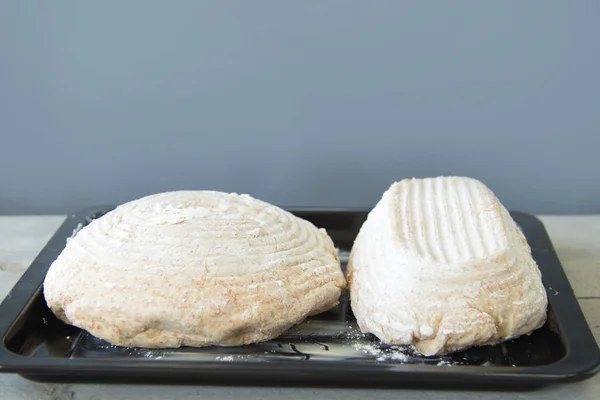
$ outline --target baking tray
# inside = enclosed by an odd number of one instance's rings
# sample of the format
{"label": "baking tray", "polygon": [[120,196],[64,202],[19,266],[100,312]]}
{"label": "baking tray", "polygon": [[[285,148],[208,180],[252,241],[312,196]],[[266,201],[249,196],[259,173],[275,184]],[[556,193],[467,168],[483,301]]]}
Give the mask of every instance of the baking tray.
{"label": "baking tray", "polygon": [[[28,379],[49,382],[120,382],[318,386],[322,385],[374,387],[459,387],[467,389],[490,388],[517,389],[538,387],[553,383],[586,379],[596,373],[600,364],[600,352],[552,246],[551,242],[541,222],[533,216],[516,212],[510,213],[524,233],[540,268],[549,298],[548,322],[533,334],[493,346],[479,347],[441,357],[424,357],[413,353],[407,348],[383,345],[374,336],[360,333],[351,310],[347,293],[342,296],[339,307],[309,319],[274,340],[248,346],[166,349],[129,348],[113,346],[77,328],[60,322],[46,306],[42,292],[42,283],[48,268],[65,246],[67,238],[87,223],[109,211],[112,206],[81,211],[68,217],[15,286],[0,306],[0,372],[17,373]],[[353,241],[368,213],[369,209],[348,209],[286,208],[291,212],[327,230],[339,250],[344,268]]]}

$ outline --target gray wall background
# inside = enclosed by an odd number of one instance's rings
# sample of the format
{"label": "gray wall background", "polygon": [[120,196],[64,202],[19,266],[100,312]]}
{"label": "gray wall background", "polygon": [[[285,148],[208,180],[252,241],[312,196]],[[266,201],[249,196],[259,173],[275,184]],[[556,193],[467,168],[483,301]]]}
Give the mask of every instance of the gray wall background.
{"label": "gray wall background", "polygon": [[0,213],[63,213],[92,205],[123,202],[149,193],[178,189],[209,189],[244,192],[280,205],[372,206],[393,181],[412,176],[467,175],[483,180],[510,209],[538,213],[600,213],[599,153],[600,141],[600,1],[217,1],[52,1],[2,1],[0,9]]}

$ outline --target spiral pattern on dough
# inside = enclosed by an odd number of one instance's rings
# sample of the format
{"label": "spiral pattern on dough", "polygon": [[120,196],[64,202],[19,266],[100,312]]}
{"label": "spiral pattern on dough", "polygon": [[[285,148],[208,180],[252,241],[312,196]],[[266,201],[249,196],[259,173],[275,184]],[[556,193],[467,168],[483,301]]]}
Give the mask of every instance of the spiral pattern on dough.
{"label": "spiral pattern on dough", "polygon": [[148,196],[122,205],[86,226],[73,238],[50,268],[44,283],[44,294],[48,305],[58,317],[114,344],[126,346],[165,347],[221,345],[234,346],[272,339],[310,315],[325,311],[335,306],[346,284],[333,242],[325,231],[277,207],[249,196],[210,191],[177,191]]}

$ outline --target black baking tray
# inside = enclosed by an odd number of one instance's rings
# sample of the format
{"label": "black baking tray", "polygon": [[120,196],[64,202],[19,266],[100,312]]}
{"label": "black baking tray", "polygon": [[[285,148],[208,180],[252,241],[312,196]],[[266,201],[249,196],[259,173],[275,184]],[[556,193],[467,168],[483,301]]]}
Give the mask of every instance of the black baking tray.
{"label": "black baking tray", "polygon": [[[524,233],[540,268],[549,299],[548,322],[532,334],[497,345],[474,348],[442,357],[424,357],[413,353],[407,348],[383,345],[374,336],[360,333],[351,310],[347,293],[342,296],[339,307],[311,318],[274,340],[246,346],[168,349],[129,348],[113,346],[78,328],[61,323],[46,306],[42,291],[42,283],[48,268],[65,246],[67,239],[83,226],[109,211],[113,206],[80,211],[68,217],[21,278],[0,306],[0,372],[17,373],[30,380],[50,382],[119,382],[312,386],[393,387],[458,387],[466,389],[492,388],[513,389],[534,388],[553,383],[583,380],[599,372],[600,352],[542,223],[532,215],[516,212],[510,213]],[[286,208],[293,213],[326,229],[339,251],[344,267],[353,241],[368,213],[369,209],[348,209]]]}

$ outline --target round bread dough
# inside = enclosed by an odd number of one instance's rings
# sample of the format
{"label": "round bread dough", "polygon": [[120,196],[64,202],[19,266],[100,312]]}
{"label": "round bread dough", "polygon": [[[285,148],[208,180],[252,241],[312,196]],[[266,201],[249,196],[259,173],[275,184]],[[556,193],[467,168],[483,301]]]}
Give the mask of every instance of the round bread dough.
{"label": "round bread dough", "polygon": [[335,306],[346,283],[333,242],[324,230],[277,207],[245,195],[208,191],[178,191],[152,195],[122,205],[86,226],[72,239],[49,269],[44,284],[44,294],[47,304],[59,318],[115,345],[158,348],[213,345],[234,346],[269,340],[276,337],[308,316],[323,312]]}

